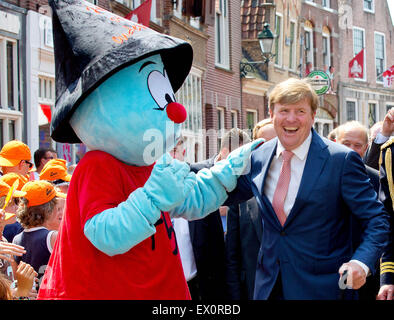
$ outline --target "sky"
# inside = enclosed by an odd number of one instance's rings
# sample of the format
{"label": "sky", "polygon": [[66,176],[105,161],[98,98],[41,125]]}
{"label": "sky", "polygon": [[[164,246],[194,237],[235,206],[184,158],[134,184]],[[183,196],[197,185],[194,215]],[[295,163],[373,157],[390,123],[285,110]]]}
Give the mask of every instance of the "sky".
{"label": "sky", "polygon": [[394,25],[394,0],[387,0],[387,1],[391,15],[392,21]]}

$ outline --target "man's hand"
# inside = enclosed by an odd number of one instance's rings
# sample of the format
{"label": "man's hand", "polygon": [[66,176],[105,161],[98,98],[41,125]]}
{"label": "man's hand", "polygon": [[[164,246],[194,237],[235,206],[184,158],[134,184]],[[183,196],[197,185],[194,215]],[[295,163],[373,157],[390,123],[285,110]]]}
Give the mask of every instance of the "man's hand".
{"label": "man's hand", "polygon": [[387,137],[390,137],[394,131],[394,107],[392,107],[387,113],[385,116],[383,121],[381,134]]}
{"label": "man's hand", "polygon": [[394,285],[383,285],[382,287],[381,285],[379,292],[377,296],[377,300],[394,300],[394,294],[393,296],[394,290]]}
{"label": "man's hand", "polygon": [[347,288],[356,290],[358,289],[365,284],[366,280],[366,276],[367,276],[363,268],[358,264],[355,262],[352,261],[345,263],[340,267],[339,272],[340,276],[342,276],[343,272],[348,269],[348,276],[346,284],[347,284]]}

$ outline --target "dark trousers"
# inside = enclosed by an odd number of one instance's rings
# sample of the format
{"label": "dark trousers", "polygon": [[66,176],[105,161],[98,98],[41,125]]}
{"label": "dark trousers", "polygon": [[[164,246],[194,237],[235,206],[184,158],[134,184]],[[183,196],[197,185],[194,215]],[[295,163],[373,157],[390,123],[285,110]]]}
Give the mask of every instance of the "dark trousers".
{"label": "dark trousers", "polygon": [[273,288],[268,298],[268,300],[284,300],[283,293],[282,282],[281,278],[281,274],[279,271],[279,273]]}
{"label": "dark trousers", "polygon": [[203,300],[201,298],[200,290],[198,282],[198,277],[196,276],[187,282],[189,288],[190,296],[191,294],[191,299],[195,301],[199,301]]}

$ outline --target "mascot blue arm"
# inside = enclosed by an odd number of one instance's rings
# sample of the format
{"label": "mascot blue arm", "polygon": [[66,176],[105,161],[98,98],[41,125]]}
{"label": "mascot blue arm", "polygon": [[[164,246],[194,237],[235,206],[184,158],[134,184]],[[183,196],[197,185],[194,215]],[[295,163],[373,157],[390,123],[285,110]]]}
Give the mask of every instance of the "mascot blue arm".
{"label": "mascot blue arm", "polygon": [[159,219],[161,211],[169,211],[172,217],[182,217],[188,220],[200,219],[219,208],[225,201],[229,194],[236,186],[238,177],[248,171],[250,152],[264,141],[259,139],[235,150],[226,159],[219,162],[211,168],[200,170],[197,175],[190,171],[187,164],[173,159],[166,153],[155,166],[150,177],[144,187],[138,189],[131,193],[128,199],[115,208],[108,209],[88,220],[84,228],[85,235],[96,248],[111,256],[126,252],[139,243],[155,233],[154,223]]}

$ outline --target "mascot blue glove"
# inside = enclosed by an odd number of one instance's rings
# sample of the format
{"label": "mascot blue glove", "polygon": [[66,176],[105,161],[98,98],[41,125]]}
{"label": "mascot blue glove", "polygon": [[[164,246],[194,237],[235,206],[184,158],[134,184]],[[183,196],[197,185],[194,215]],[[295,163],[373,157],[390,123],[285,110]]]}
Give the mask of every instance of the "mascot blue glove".
{"label": "mascot blue glove", "polygon": [[227,158],[216,163],[213,167],[200,170],[195,177],[196,183],[187,196],[184,203],[170,211],[171,217],[182,217],[189,220],[201,219],[210,213],[218,209],[226,200],[229,192],[235,189],[239,176],[248,173],[250,169],[250,158],[251,152],[263,143],[265,139],[258,139],[238,148],[230,153]]}

